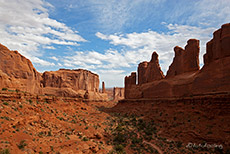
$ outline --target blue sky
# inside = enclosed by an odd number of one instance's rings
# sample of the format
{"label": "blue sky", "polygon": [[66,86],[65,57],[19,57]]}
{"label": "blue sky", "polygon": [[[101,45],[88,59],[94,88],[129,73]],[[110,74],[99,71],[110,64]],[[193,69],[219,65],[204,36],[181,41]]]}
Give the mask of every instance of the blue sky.
{"label": "blue sky", "polygon": [[174,46],[179,46],[184,47],[188,39],[193,38],[199,39],[201,48],[200,59],[201,67],[203,63],[202,55],[205,53],[205,45],[212,37],[212,33],[223,24],[230,22],[230,1],[228,0],[159,0],[61,0],[0,0],[0,42],[12,50],[17,50],[32,61],[36,69],[40,72],[55,70],[62,68],[76,69],[80,68],[87,69],[100,75],[100,81],[105,81],[107,87],[123,86],[124,81],[124,77],[137,69],[137,65],[142,61],[149,61],[151,57],[152,52],[155,51],[159,54],[160,65],[165,75],[172,61],[174,54],[173,50]]}

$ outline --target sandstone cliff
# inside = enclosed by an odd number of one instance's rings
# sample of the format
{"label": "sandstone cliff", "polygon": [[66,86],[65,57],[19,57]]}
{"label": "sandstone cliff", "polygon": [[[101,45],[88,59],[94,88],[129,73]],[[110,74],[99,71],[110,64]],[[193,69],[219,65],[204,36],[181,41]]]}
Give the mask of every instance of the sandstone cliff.
{"label": "sandstone cliff", "polygon": [[162,72],[160,67],[159,65],[158,54],[155,52],[153,52],[151,61],[149,62],[143,62],[139,64],[138,69],[138,84],[141,84],[151,82],[155,80],[158,80],[164,78],[163,72]]}
{"label": "sandstone cliff", "polygon": [[0,88],[9,87],[16,89],[16,88],[21,90],[30,92],[31,93],[36,93],[41,94],[41,87],[40,83],[41,75],[36,70],[33,66],[29,59],[26,58],[20,54],[16,51],[11,51],[7,48],[4,46],[0,44],[0,84],[1,82]]}
{"label": "sandstone cliff", "polygon": [[114,87],[113,90],[113,100],[116,101],[123,99],[124,99],[124,88],[116,87]]}
{"label": "sandstone cliff", "polygon": [[174,48],[175,54],[173,61],[168,70],[166,78],[158,80],[153,80],[150,82],[146,82],[146,78],[151,76],[149,74],[153,74],[160,71],[156,70],[153,70],[146,76],[146,71],[148,66],[147,62],[140,63],[138,67],[138,82],[141,83],[137,85],[134,82],[134,76],[135,72],[130,76],[125,78],[125,98],[128,99],[153,98],[157,98],[188,97],[198,95],[203,95],[213,93],[221,93],[230,92],[230,28],[230,24],[225,24],[218,30],[213,34],[213,39],[209,42],[207,44],[206,54],[204,56],[204,65],[200,71],[199,66],[199,41],[194,39],[190,39],[187,43],[185,50],[177,46]]}
{"label": "sandstone cliff", "polygon": [[99,84],[99,76],[87,70],[79,69],[77,70],[61,69],[57,71],[47,71],[42,74],[42,80],[41,82],[44,88],[46,87],[61,88],[66,88],[70,87],[74,90],[86,90],[98,92]]}
{"label": "sandstone cliff", "polygon": [[175,56],[171,65],[170,66],[168,71],[167,72],[167,76],[165,77],[171,77],[188,72],[196,71],[199,70],[199,40],[191,39],[189,40],[188,40],[187,44],[185,48],[186,49],[182,49],[182,48],[177,46],[174,48]]}
{"label": "sandstone cliff", "polygon": [[32,64],[30,60],[26,58],[16,51],[11,51],[4,46],[0,44],[0,88],[5,88],[16,89],[34,94],[42,94],[58,96],[79,97],[83,98],[87,90],[88,91],[89,99],[94,100],[92,99],[101,100],[106,100],[107,98],[106,94],[99,94],[99,76],[87,70],[79,69],[77,70],[61,69],[57,71],[47,71],[42,74],[36,71]]}

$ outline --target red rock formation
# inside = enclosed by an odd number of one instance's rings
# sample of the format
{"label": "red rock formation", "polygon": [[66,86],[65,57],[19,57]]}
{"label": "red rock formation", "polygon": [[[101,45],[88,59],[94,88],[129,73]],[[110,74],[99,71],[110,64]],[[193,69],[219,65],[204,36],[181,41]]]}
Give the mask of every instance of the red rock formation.
{"label": "red rock formation", "polygon": [[103,80],[102,85],[102,93],[106,93],[105,84]]}
{"label": "red rock formation", "polygon": [[132,72],[130,76],[126,76],[125,79],[125,98],[129,98],[128,94],[129,96],[129,89],[131,89],[131,87],[136,85],[136,72]]}
{"label": "red rock formation", "polygon": [[38,73],[31,63],[29,59],[26,58],[16,51],[11,51],[4,46],[0,44],[0,88],[18,89],[22,91],[26,91],[33,94],[42,94],[60,96],[76,97],[80,97],[84,98],[86,91],[88,90],[87,94],[89,99],[94,100],[107,100],[107,94],[99,94],[99,76],[89,71],[80,69],[76,70],[61,69],[57,71],[44,72],[43,74]]}
{"label": "red rock formation", "polygon": [[[198,59],[199,53],[199,41],[194,39],[190,39],[184,50],[179,47],[174,47],[175,56],[172,64],[170,66],[166,78],[150,82],[146,82],[146,77],[142,77],[147,73],[147,62],[139,64],[138,72],[142,75],[139,79],[140,83],[145,82],[147,83],[135,85],[125,84],[125,99],[156,98],[175,98],[188,97],[200,95],[226,93],[230,93],[230,28],[230,24],[224,24],[222,28],[214,32],[214,37],[211,41],[207,43],[207,51],[204,57],[204,64],[203,68],[199,71],[199,63]],[[127,78],[126,81],[132,77]]]}
{"label": "red rock formation", "polygon": [[166,77],[171,77],[188,72],[196,71],[199,70],[199,40],[193,39],[189,39],[191,40],[188,40],[186,47],[185,45],[185,50],[180,47],[177,46],[174,48],[175,56],[171,65],[170,66],[168,71]]}
{"label": "red rock formation", "polygon": [[88,90],[87,94],[89,98],[94,97],[94,94],[99,96],[99,76],[87,70],[80,69],[74,70],[65,69],[61,69],[57,71],[50,71],[44,72],[42,76],[43,80],[41,82],[43,86],[43,93],[49,95],[63,96],[74,97],[84,97],[86,91]]}
{"label": "red rock formation", "polygon": [[207,43],[206,53],[204,56],[204,65],[199,74],[195,77],[194,82],[192,88],[193,93],[195,94],[213,92],[229,92],[230,90],[230,37],[230,24],[223,24],[221,28],[213,33],[213,39]]}
{"label": "red rock formation", "polygon": [[128,87],[134,85],[136,85],[136,72],[132,72],[130,76],[126,76],[125,79],[125,85]]}
{"label": "red rock formation", "polygon": [[74,91],[75,90],[86,90],[98,92],[99,82],[99,76],[87,70],[79,69],[75,70],[65,69],[61,69],[57,71],[48,71],[43,73],[42,78],[43,78],[42,83],[44,88],[47,87],[61,88],[65,88],[72,87]]}
{"label": "red rock formation", "polygon": [[146,61],[142,62],[138,65],[138,84],[140,84],[147,83],[146,78],[146,71],[148,66],[148,62]]}
{"label": "red rock formation", "polygon": [[143,62],[139,64],[138,69],[138,84],[141,84],[150,82],[164,78],[163,72],[162,72],[159,64],[158,55],[156,52],[153,52],[151,61],[149,62]]}
{"label": "red rock formation", "polygon": [[113,100],[116,101],[123,99],[124,99],[124,88],[114,87],[113,90]]}
{"label": "red rock formation", "polygon": [[221,59],[221,58],[230,56],[230,24],[226,24],[222,25],[221,29],[218,30],[214,32],[213,37],[213,39],[207,43],[206,50],[207,50],[205,55],[204,56],[204,64],[206,65],[214,61],[215,60]]}
{"label": "red rock formation", "polygon": [[36,70],[33,66],[29,59],[26,58],[16,51],[11,51],[7,48],[4,46],[0,44],[0,81],[1,79],[0,84],[1,82],[0,88],[10,88],[19,89],[23,91],[27,91],[31,93],[35,93],[40,94],[41,92],[40,81],[41,75]]}

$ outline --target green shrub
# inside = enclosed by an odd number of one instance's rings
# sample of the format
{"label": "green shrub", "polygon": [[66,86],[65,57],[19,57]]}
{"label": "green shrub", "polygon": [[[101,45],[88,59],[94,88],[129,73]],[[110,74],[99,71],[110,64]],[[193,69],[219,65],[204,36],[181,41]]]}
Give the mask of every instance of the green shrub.
{"label": "green shrub", "polygon": [[25,143],[25,140],[22,140],[18,145],[17,144],[18,148],[23,150],[25,147],[26,145],[27,147],[27,143]]}
{"label": "green shrub", "polygon": [[7,102],[3,102],[3,105],[9,105],[9,103]]}
{"label": "green shrub", "polygon": [[85,137],[81,140],[84,141],[88,141],[90,140],[86,137]]}
{"label": "green shrub", "polygon": [[10,153],[9,149],[4,149],[0,151],[0,154],[10,154]]}
{"label": "green shrub", "polygon": [[116,145],[115,146],[115,150],[118,152],[124,152],[124,146],[120,144]]}
{"label": "green shrub", "polygon": [[52,135],[51,131],[49,131],[47,136],[52,136]]}
{"label": "green shrub", "polygon": [[115,137],[113,141],[116,143],[120,144],[126,142],[127,140],[127,135],[126,134],[118,133]]}
{"label": "green shrub", "polygon": [[2,88],[2,91],[6,91],[8,89],[6,88]]}

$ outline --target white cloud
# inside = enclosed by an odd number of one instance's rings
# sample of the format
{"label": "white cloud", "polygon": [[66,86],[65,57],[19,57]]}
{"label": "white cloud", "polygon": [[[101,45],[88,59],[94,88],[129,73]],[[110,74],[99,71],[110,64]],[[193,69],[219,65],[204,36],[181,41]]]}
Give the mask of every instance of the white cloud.
{"label": "white cloud", "polygon": [[187,43],[187,40],[194,38],[200,40],[201,53],[200,54],[200,62],[203,63],[202,57],[205,51],[205,45],[211,38],[215,28],[202,28],[193,26],[172,24],[165,24],[166,28],[168,28],[168,33],[161,33],[154,31],[150,30],[147,32],[138,33],[120,34],[106,35],[99,32],[95,34],[97,37],[107,41],[112,44],[116,46],[123,46],[123,50],[117,50],[107,49],[104,53],[100,53],[95,51],[89,51],[85,52],[81,51],[77,51],[74,55],[64,57],[64,65],[74,67],[80,67],[88,69],[92,69],[99,73],[101,78],[105,81],[109,81],[110,86],[113,79],[118,79],[119,85],[123,85],[123,80],[124,76],[128,75],[127,70],[133,69],[135,71],[139,62],[145,61],[149,61],[153,52],[156,51],[159,55],[160,64],[163,71],[166,72],[173,59],[174,55],[173,47],[178,46],[184,47]]}
{"label": "white cloud", "polygon": [[109,69],[123,67],[130,67],[130,65],[128,63],[124,54],[119,52],[116,50],[108,50],[104,52],[106,53],[101,53],[94,51],[84,51],[86,52],[78,51],[74,53],[76,54],[73,55],[64,57],[64,65],[67,66],[74,67],[79,67],[87,69],[96,69],[100,68]]}
{"label": "white cloud", "polygon": [[101,75],[100,76],[101,81],[104,81],[105,83],[106,88],[112,87],[120,85],[121,87],[124,83],[124,78],[127,74],[121,70],[108,70],[104,71],[104,69],[101,73],[100,69],[98,72],[95,72]]}
{"label": "white cloud", "polygon": [[57,49],[55,47],[51,46],[43,46],[44,49],[48,49],[52,50]]}
{"label": "white cloud", "polygon": [[42,56],[42,53],[38,50],[40,46],[47,49],[56,49],[51,44],[66,45],[78,45],[79,42],[87,41],[79,35],[78,32],[71,29],[65,25],[65,24],[50,18],[49,17],[49,9],[54,7],[52,5],[42,0],[28,0],[24,1],[12,0],[0,0],[0,42],[8,47],[13,50],[19,50],[19,52],[28,58],[32,60],[33,63],[37,63],[45,66],[49,64],[49,62],[46,62],[40,58],[37,58]]}
{"label": "white cloud", "polygon": [[53,56],[49,58],[52,59],[56,61],[60,61],[59,60],[57,57]]}
{"label": "white cloud", "polygon": [[55,66],[55,64],[41,59],[37,57],[32,57],[31,60],[35,63],[39,64],[43,66]]}
{"label": "white cloud", "polygon": [[108,70],[98,70],[97,72],[104,74],[111,74],[111,75],[124,73],[126,71],[122,70],[117,70],[112,69]]}
{"label": "white cloud", "polygon": [[159,54],[159,59],[161,62],[162,71],[166,72],[173,58],[174,54],[173,49],[175,46],[179,46],[184,47],[188,39],[192,38],[199,39],[201,48],[200,58],[200,62],[203,63],[202,57],[205,52],[205,44],[210,40],[212,36],[212,32],[214,32],[215,28],[205,28],[205,29],[193,26],[172,24],[168,24],[170,25],[166,25],[170,32],[164,33],[159,33],[155,31],[151,31],[140,33],[136,33],[136,32],[128,34],[112,35],[105,35],[101,33],[96,33],[96,36],[104,40],[108,40],[112,44],[117,46],[122,45],[128,47],[126,52],[124,53],[124,57],[129,67],[131,63],[136,65],[141,61],[145,61],[150,59],[152,52],[155,51]]}
{"label": "white cloud", "polygon": [[64,66],[60,63],[58,63],[56,64],[60,67],[62,67]]}

